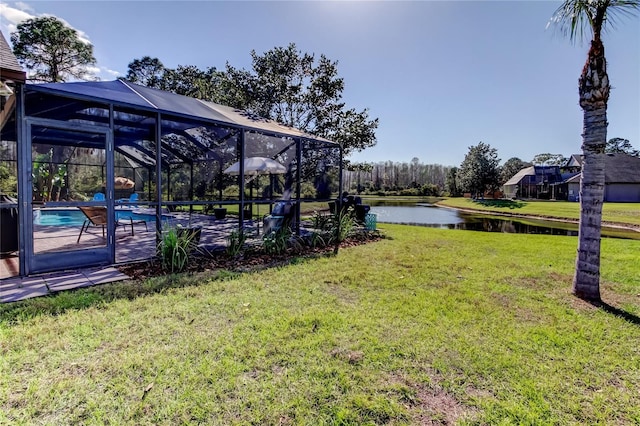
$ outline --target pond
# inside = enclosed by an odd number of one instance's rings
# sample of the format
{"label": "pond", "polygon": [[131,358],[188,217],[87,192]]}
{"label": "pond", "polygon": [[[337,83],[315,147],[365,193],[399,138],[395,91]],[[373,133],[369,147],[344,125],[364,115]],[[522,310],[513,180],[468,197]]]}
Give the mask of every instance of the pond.
{"label": "pond", "polygon": [[[404,224],[449,229],[471,230],[489,232],[540,234],[574,236],[578,236],[578,225],[573,223],[533,219],[517,218],[467,213],[426,203],[393,205],[377,205],[373,205],[370,212],[377,214],[377,223],[389,223]],[[636,239],[640,240],[640,232],[602,227],[602,237]]]}

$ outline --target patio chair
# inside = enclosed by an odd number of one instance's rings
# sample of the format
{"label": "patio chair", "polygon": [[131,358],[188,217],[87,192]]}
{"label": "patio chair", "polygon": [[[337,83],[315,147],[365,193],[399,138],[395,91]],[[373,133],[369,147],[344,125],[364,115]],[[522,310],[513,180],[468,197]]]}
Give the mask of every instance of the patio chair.
{"label": "patio chair", "polygon": [[139,194],[134,192],[135,193],[132,193],[128,199],[126,198],[122,198],[117,200],[118,203],[129,203],[129,206],[132,207],[138,202],[139,198]]}
{"label": "patio chair", "polygon": [[354,217],[358,222],[363,223],[365,222],[365,218],[370,210],[370,206],[368,205],[362,204],[362,200],[360,196],[349,195],[346,191],[342,194],[341,199],[329,202],[329,208],[331,213],[336,213],[336,207],[339,202],[342,212],[351,211]]}
{"label": "patio chair", "polygon": [[268,235],[269,233],[277,231],[284,226],[290,226],[295,216],[295,206],[293,202],[287,201],[282,201],[277,203],[276,203],[271,213],[263,218],[263,223],[264,235]]}
{"label": "patio chair", "polygon": [[94,194],[92,201],[105,201],[105,194],[100,192],[98,192]]}
{"label": "patio chair", "polygon": [[[86,206],[82,207],[78,207],[84,214],[87,218],[84,222],[77,240],[78,244],[81,237],[84,232],[87,231],[90,226],[100,226],[102,229],[102,236],[105,237],[105,228],[107,224],[107,208],[100,206]],[[134,221],[132,218],[128,218],[128,221],[115,221],[116,227],[121,226],[125,227],[130,226],[131,228],[131,235],[134,236],[134,224],[143,223],[148,232],[148,228],[145,220],[138,220]]]}

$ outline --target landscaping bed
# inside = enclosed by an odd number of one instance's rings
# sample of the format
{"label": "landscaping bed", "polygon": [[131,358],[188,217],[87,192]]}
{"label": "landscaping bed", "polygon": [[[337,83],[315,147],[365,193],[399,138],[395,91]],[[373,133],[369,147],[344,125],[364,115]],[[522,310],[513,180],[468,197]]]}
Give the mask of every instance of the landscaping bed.
{"label": "landscaping bed", "polygon": [[[186,267],[183,272],[188,273],[193,273],[220,270],[237,271],[242,272],[286,264],[297,258],[323,256],[335,253],[337,247],[333,245],[314,247],[303,245],[295,248],[288,248],[285,252],[278,254],[267,253],[259,247],[249,247],[239,255],[232,255],[224,251],[219,251],[195,254],[190,257]],[[161,258],[154,258],[145,261],[119,265],[118,270],[134,279],[144,279],[166,274]],[[355,234],[340,243],[339,248],[349,247],[380,240],[383,236],[380,232],[363,231]]]}

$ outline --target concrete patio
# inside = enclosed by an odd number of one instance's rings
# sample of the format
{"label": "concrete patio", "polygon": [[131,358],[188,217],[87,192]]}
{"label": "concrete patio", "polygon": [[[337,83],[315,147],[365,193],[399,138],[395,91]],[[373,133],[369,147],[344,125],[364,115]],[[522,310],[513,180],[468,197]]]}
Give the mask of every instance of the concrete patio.
{"label": "concrete patio", "polygon": [[115,267],[106,267],[102,268],[93,268],[82,270],[48,274],[30,277],[16,277],[0,280],[0,303],[8,303],[51,294],[66,290],[102,284],[129,279],[127,275],[120,273]]}

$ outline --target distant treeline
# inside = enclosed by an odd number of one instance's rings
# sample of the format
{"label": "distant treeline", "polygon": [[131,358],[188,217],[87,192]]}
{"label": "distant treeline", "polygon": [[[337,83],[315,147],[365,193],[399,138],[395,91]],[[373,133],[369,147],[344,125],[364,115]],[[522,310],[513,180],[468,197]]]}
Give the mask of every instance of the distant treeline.
{"label": "distant treeline", "polygon": [[401,163],[392,161],[373,163],[352,163],[343,173],[343,186],[348,192],[357,193],[388,195],[414,195],[437,196],[444,194],[447,175],[451,167],[438,164],[420,164],[419,159],[415,158],[409,163],[405,162]]}

